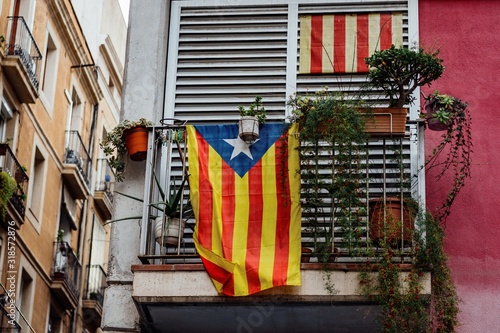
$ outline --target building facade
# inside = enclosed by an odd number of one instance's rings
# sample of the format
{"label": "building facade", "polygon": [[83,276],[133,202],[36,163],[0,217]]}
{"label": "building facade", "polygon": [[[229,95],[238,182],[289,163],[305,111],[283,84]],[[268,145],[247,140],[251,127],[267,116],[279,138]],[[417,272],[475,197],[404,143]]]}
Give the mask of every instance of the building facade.
{"label": "building facade", "polygon": [[[2,39],[1,70],[2,132],[2,172],[14,178],[17,184],[2,220],[0,265],[3,300],[1,330],[8,332],[95,332],[100,325],[106,276],[108,233],[103,223],[112,216],[113,177],[99,148],[99,142],[108,129],[116,124],[119,113],[126,27],[117,1],[102,3],[95,2],[15,0],[2,2],[0,24]],[[84,15],[92,10],[95,15],[90,18]],[[109,21],[105,17],[116,17],[120,19]],[[87,34],[93,37],[87,40]]]}
{"label": "building facade", "polygon": [[[167,133],[179,124],[176,119],[189,124],[232,124],[238,121],[238,105],[248,105],[256,95],[263,96],[269,121],[282,121],[291,115],[286,103],[293,94],[315,91],[327,85],[333,91],[354,94],[362,90],[367,74],[329,75],[312,75],[299,72],[301,17],[311,15],[351,16],[366,14],[395,14],[401,16],[402,45],[406,47],[419,46],[440,49],[446,70],[442,78],[421,93],[428,94],[436,89],[468,101],[474,121],[474,139],[483,142],[495,142],[484,132],[478,133],[477,128],[487,128],[494,108],[488,98],[495,84],[491,77],[496,59],[477,55],[478,50],[496,51],[495,37],[489,32],[499,8],[496,4],[484,0],[471,5],[464,1],[455,2],[443,1],[314,1],[251,1],[228,3],[224,1],[172,1],[151,1],[147,7],[140,1],[131,1],[128,55],[126,61],[122,119],[148,118]],[[110,258],[102,327],[106,331],[182,332],[186,331],[289,332],[338,331],[367,332],[381,329],[376,317],[380,309],[361,295],[356,258],[339,256],[327,273],[316,263],[301,263],[302,286],[273,288],[251,296],[227,297],[216,291],[194,246],[193,235],[194,221],[189,219],[179,246],[163,248],[155,243],[147,198],[154,186],[152,175],[158,171],[167,178],[183,177],[182,148],[167,146],[157,151],[150,142],[148,160],[127,165],[126,181],[117,185],[117,189],[129,195],[145,198],[144,204],[120,196],[114,200],[115,217],[144,216],[131,223],[114,223],[111,232]],[[500,290],[493,277],[497,260],[489,250],[495,248],[495,219],[490,200],[479,203],[479,191],[485,192],[492,201],[495,197],[493,181],[495,157],[476,145],[474,157],[479,156],[481,167],[473,165],[474,178],[478,177],[483,184],[480,188],[467,181],[464,192],[459,195],[447,223],[445,244],[460,300],[459,332],[492,331],[497,326],[495,297]],[[411,196],[420,200],[432,211],[445,194],[434,180],[434,174],[423,175],[421,167],[440,135],[425,130],[419,114],[423,101],[416,90],[414,103],[410,108],[403,144],[409,177],[416,180]],[[387,145],[396,145],[391,140],[377,139],[370,142],[370,157],[385,155]],[[485,19],[480,23],[471,17],[457,23],[455,19],[470,11]],[[424,296],[431,294],[430,272],[422,278]],[[487,240],[491,247],[478,250],[475,244]],[[334,292],[325,285],[325,280],[334,282]],[[463,33],[458,37],[454,32],[458,25]],[[471,203],[478,204],[479,210],[470,210]],[[477,63],[479,68],[469,69],[469,63]],[[470,80],[478,87],[471,93]],[[478,227],[464,221],[477,220]],[[157,159],[162,161],[160,166],[151,164]]]}

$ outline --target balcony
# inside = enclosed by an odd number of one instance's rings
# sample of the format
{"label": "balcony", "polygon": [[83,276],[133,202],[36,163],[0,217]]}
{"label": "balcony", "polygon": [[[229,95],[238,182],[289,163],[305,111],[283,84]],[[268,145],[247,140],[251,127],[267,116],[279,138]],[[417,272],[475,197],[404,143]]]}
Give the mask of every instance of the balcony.
{"label": "balcony", "polygon": [[106,281],[107,277],[103,269],[100,265],[89,265],[87,268],[87,285],[83,299],[83,310],[85,318],[89,318],[93,319],[86,322],[90,329],[94,330],[100,326],[102,314],[102,310],[105,288],[108,286]]}
{"label": "balcony", "polygon": [[99,213],[105,221],[106,220],[111,219],[113,206],[112,208],[115,182],[115,177],[113,172],[109,164],[107,159],[103,158],[97,160],[97,176],[94,193],[94,202],[97,209]]}
{"label": "balcony", "polygon": [[78,300],[80,293],[80,287],[81,265],[78,260],[69,244],[63,241],[63,242],[54,242],[54,257],[52,273],[52,281],[50,287],[51,291],[55,298],[66,309],[72,310],[76,308],[78,304]]}
{"label": "balcony", "polygon": [[9,173],[15,180],[17,182],[17,186],[12,196],[9,201],[9,206],[8,213],[15,222],[17,227],[24,223],[24,218],[26,207],[26,203],[29,178],[26,174],[25,169],[18,161],[11,149],[6,143],[0,143],[0,169]]}
{"label": "balcony", "polygon": [[9,25],[8,30],[10,34],[6,40],[5,53],[4,57],[1,63],[3,72],[13,87],[14,91],[19,99],[21,103],[34,103],[38,97],[39,75],[39,65],[42,57],[34,38],[23,17],[8,17],[9,21]]}
{"label": "balcony", "polygon": [[[373,331],[379,327],[375,319],[380,310],[363,291],[365,283],[359,276],[369,264],[371,276],[375,276],[382,267],[384,253],[376,234],[371,232],[369,220],[373,217],[369,214],[372,200],[395,196],[402,200],[411,198],[420,188],[418,184],[423,176],[416,171],[414,159],[423,135],[423,128],[419,122],[410,122],[405,138],[375,138],[370,140],[368,151],[362,158],[369,161],[360,172],[363,195],[359,199],[358,206],[339,211],[336,205],[339,201],[325,192],[321,193],[321,206],[302,204],[302,234],[301,241],[304,251],[300,268],[302,286],[282,286],[269,289],[244,297],[229,297],[218,293],[208,275],[195,248],[193,238],[194,218],[184,215],[186,226],[178,243],[168,243],[157,240],[154,216],[158,215],[155,204],[162,200],[158,195],[160,188],[153,169],[145,171],[147,177],[145,193],[151,193],[151,198],[145,198],[143,209],[143,218],[149,218],[148,224],[143,222],[139,258],[143,264],[133,266],[133,297],[143,315],[165,332],[174,327],[193,330],[202,321],[211,320],[219,330],[251,330],[251,316],[265,316],[268,310],[275,315],[258,328],[262,331],[272,331],[272,324],[285,322],[287,318],[297,318],[296,332],[319,329],[305,319],[304,312],[315,311],[323,317],[317,321],[326,327],[359,327],[365,325],[359,332]],[[397,275],[401,281],[408,281],[412,273],[414,247],[408,229],[402,227],[400,239],[394,247],[392,260],[399,270]],[[184,155],[184,148],[173,146],[170,179],[182,177],[185,165],[182,161],[189,160],[189,151]],[[426,272],[420,276],[419,296],[428,297],[431,292],[430,273]],[[327,179],[332,174],[331,167],[332,154],[322,154],[321,174]],[[146,166],[158,159],[159,150],[151,149]],[[402,190],[402,178],[413,180],[410,190]],[[307,196],[307,184],[303,176],[301,197]],[[189,195],[187,187],[183,198],[186,205]],[[193,317],[201,318],[199,323],[192,322]],[[240,323],[233,318],[243,318]],[[332,314],[332,305],[337,310]],[[347,220],[346,215],[355,217]],[[360,207],[358,215],[353,214]],[[155,281],[169,281],[159,284]]]}
{"label": "balcony", "polygon": [[20,315],[19,314],[18,310],[13,303],[9,303],[11,299],[6,295],[7,291],[4,290],[5,294],[0,294],[0,332],[13,333],[17,333],[21,332],[21,327],[15,318]]}
{"label": "balcony", "polygon": [[66,131],[66,135],[67,141],[65,154],[63,160],[63,166],[62,175],[64,180],[75,199],[86,199],[90,192],[89,188],[90,186],[90,179],[92,166],[90,156],[84,144],[78,131],[70,130],[72,131]]}

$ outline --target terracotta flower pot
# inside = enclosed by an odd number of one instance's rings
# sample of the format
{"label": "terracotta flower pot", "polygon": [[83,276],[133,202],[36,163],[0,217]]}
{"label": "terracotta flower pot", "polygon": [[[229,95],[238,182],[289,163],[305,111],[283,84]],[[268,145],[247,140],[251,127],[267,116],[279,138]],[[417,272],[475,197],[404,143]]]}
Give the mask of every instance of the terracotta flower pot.
{"label": "terracotta flower pot", "polygon": [[131,160],[136,161],[141,161],[145,160],[147,156],[148,142],[148,131],[147,127],[143,126],[139,126],[132,128],[128,129],[123,132],[123,138],[125,142]]}
{"label": "terracotta flower pot", "polygon": [[302,263],[306,263],[310,262],[310,259],[312,255],[312,249],[306,247],[302,247],[302,251],[301,249],[302,254],[301,257],[301,261]]}
{"label": "terracotta flower pot", "polygon": [[414,219],[407,204],[403,200],[403,206],[400,199],[401,198],[389,197],[385,199],[385,205],[383,198],[370,199],[369,204],[369,213],[370,239],[376,244],[380,244],[380,241],[385,238],[392,244],[399,244],[402,239],[405,244],[408,244],[411,242],[414,225]]}

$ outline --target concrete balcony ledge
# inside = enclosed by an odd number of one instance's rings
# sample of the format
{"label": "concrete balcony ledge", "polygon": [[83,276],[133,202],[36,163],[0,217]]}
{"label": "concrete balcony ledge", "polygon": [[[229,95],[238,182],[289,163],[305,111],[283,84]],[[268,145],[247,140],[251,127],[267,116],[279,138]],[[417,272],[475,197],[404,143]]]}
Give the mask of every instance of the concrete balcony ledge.
{"label": "concrete balcony ledge", "polygon": [[[149,303],[164,302],[218,302],[230,300],[246,302],[256,299],[266,299],[278,297],[283,301],[313,302],[330,301],[349,302],[366,301],[366,297],[360,293],[361,287],[359,280],[359,272],[363,266],[356,264],[348,264],[334,263],[325,265],[316,263],[303,263],[301,267],[302,286],[286,286],[269,289],[248,297],[235,298],[223,296],[217,293],[202,264],[139,265],[131,266],[134,273],[133,288],[133,298],[139,303],[145,302]],[[425,273],[421,281],[423,295],[429,295],[431,291],[431,273]],[[402,281],[407,276],[410,265],[401,265],[401,277]],[[329,292],[326,287],[328,276],[334,292]]]}

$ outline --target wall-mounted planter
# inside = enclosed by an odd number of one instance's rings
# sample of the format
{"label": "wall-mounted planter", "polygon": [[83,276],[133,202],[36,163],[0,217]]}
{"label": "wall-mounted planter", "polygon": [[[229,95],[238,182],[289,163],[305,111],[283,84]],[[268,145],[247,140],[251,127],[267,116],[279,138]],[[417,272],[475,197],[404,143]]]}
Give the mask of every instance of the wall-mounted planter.
{"label": "wall-mounted planter", "polygon": [[239,137],[244,141],[248,143],[252,143],[259,138],[259,122],[257,118],[253,116],[242,116],[239,121]]}
{"label": "wall-mounted planter", "polygon": [[369,216],[370,238],[375,244],[379,244],[385,237],[391,244],[398,245],[403,240],[404,244],[409,244],[411,243],[414,226],[414,219],[406,202],[404,200],[402,203],[400,198],[392,197],[387,197],[384,202],[383,198],[370,199],[369,204]]}
{"label": "wall-mounted planter", "polygon": [[371,114],[367,117],[365,130],[369,135],[374,137],[385,136],[404,136],[405,134],[408,109],[404,108],[387,107],[385,108],[371,108],[367,113]]}
{"label": "wall-mounted planter", "polygon": [[123,132],[123,138],[125,142],[131,160],[136,161],[141,161],[145,160],[147,156],[148,140],[148,131],[147,127],[143,126],[139,126],[132,128],[128,129]]}
{"label": "wall-mounted planter", "polygon": [[444,107],[444,106],[436,101],[436,99],[432,99],[425,103],[425,105],[427,125],[427,126],[430,130],[437,131],[444,131],[448,129],[448,124],[447,122],[443,122],[436,117],[435,115],[440,108]]}

